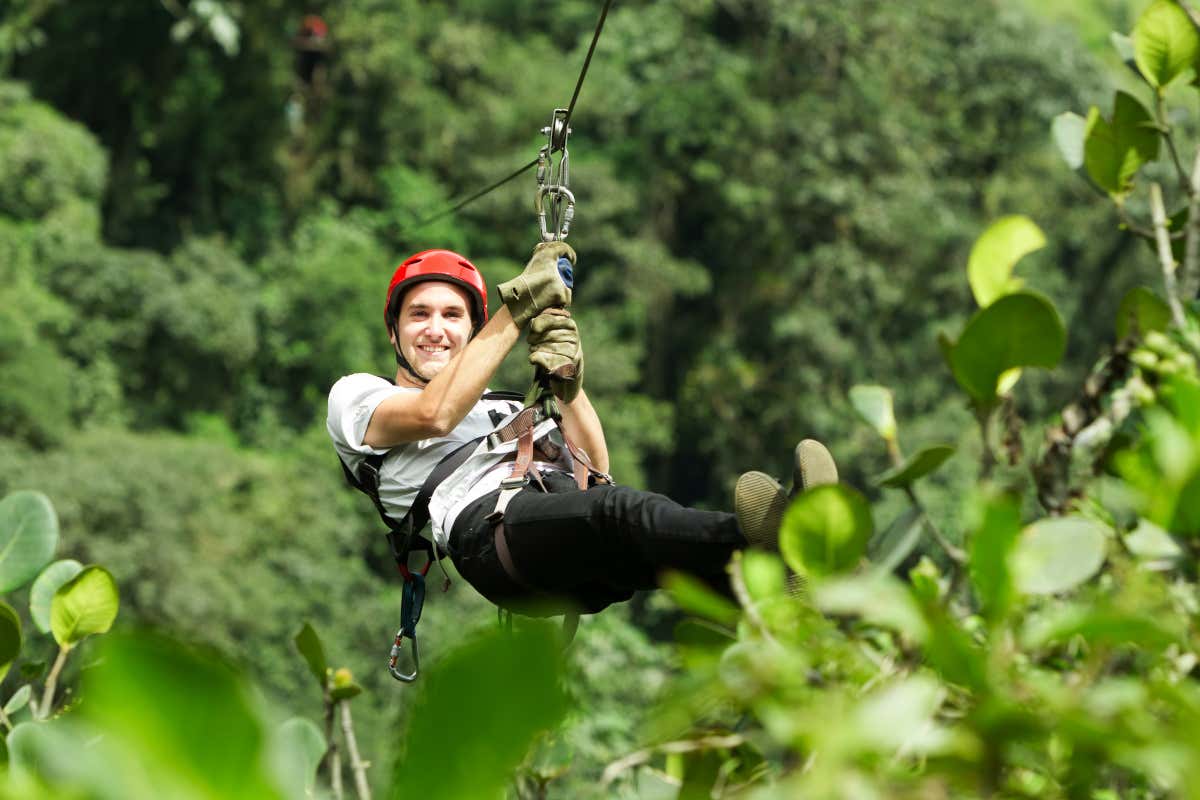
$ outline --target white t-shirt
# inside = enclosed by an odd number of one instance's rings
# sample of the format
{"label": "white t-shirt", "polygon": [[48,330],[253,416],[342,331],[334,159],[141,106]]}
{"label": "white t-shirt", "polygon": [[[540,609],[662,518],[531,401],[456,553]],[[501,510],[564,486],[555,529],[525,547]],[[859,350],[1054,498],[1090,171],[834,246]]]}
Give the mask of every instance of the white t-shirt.
{"label": "white t-shirt", "polygon": [[[385,454],[380,470],[379,498],[389,516],[399,520],[407,514],[427,476],[441,460],[463,444],[479,437],[484,437],[496,427],[489,412],[496,411],[503,415],[500,425],[504,424],[522,408],[520,402],[500,400],[480,400],[447,436],[411,442],[388,449],[377,449],[363,444],[363,438],[374,410],[386,397],[405,392],[420,392],[417,388],[396,386],[381,377],[365,373],[343,376],[332,386],[328,401],[327,430],[342,461],[355,474],[367,455]],[[496,489],[509,471],[507,465],[499,465],[505,455],[516,449],[517,441],[513,440],[490,451],[483,440],[468,459],[439,485],[430,500],[429,508],[435,543],[442,548],[446,547],[450,529],[462,508],[474,500]],[[535,430],[535,440],[547,435],[556,428],[553,420],[545,420]]]}

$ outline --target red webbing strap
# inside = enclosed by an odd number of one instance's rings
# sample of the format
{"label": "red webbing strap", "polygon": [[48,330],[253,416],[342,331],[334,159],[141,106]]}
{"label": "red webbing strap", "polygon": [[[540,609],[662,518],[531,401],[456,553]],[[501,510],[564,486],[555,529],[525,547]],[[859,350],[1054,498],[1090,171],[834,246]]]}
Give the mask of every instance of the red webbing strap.
{"label": "red webbing strap", "polygon": [[574,478],[578,487],[585,491],[588,487],[589,476],[595,476],[597,483],[611,483],[610,476],[596,469],[585,451],[574,444],[564,430],[559,427],[564,442],[572,458]]}

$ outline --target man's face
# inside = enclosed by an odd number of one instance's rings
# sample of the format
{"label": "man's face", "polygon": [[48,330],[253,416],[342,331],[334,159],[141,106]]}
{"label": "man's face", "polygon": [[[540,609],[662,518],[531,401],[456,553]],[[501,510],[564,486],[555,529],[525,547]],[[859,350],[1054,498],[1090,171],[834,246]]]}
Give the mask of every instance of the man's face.
{"label": "man's face", "polygon": [[470,338],[473,326],[470,314],[471,305],[469,296],[465,290],[451,283],[432,281],[417,284],[404,295],[397,321],[400,352],[422,377],[431,379],[443,369],[453,356],[462,350]]}

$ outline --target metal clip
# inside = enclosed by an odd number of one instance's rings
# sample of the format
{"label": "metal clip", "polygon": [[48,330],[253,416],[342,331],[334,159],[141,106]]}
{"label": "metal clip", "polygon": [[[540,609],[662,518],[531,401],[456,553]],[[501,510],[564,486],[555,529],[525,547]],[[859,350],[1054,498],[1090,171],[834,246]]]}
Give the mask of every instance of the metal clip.
{"label": "metal clip", "polygon": [[[569,188],[569,154],[567,145],[571,130],[567,123],[567,108],[555,108],[550,125],[543,127],[540,132],[547,137],[547,142],[539,149],[535,206],[539,224],[539,231],[542,241],[547,242],[567,239],[574,214],[575,200]],[[548,213],[553,222],[552,226],[547,225]],[[556,152],[561,154],[556,162],[553,157]]]}
{"label": "metal clip", "polygon": [[398,658],[402,650],[402,645],[404,637],[404,633],[402,629],[397,635],[391,649],[388,668],[391,675],[397,680],[408,683],[414,682],[418,676],[419,668],[419,661],[417,643],[415,636],[411,638],[412,644],[412,673],[401,672],[397,667]]}

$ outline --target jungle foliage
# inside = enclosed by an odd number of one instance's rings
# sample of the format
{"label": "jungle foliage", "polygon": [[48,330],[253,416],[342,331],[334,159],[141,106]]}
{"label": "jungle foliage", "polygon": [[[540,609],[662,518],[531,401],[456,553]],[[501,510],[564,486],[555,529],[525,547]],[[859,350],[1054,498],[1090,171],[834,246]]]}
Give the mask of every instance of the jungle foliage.
{"label": "jungle foliage", "polygon": [[[63,553],[106,568],[121,591],[120,634],[80,643],[61,680],[94,701],[10,740],[12,796],[36,789],[88,796],[292,797],[329,783],[325,748],[353,701],[357,746],[375,791],[395,796],[643,797],[762,796],[1191,796],[1200,699],[1193,694],[1197,431],[1195,413],[1196,194],[1187,103],[1198,49],[1194,24],[1180,5],[1159,0],[1129,16],[1113,76],[1060,17],[1010,3],[617,0],[573,120],[572,183],[580,202],[571,241],[580,254],[575,308],[588,356],[588,390],[604,419],[617,479],[707,507],[726,507],[733,476],[750,467],[785,474],[794,441],[816,435],[836,453],[847,485],[803,496],[786,519],[782,560],[756,553],[733,563],[737,604],[674,578],[669,591],[586,621],[564,664],[552,633],[535,626],[497,633],[490,609],[460,582],[426,606],[426,684],[410,695],[383,674],[400,602],[371,506],[345,488],[323,431],[325,391],[342,373],[391,369],[379,308],[390,268],[410,251],[444,245],[470,254],[492,284],[517,272],[536,236],[529,175],[430,225],[421,220],[533,158],[552,107],[567,102],[599,8],[595,2],[360,0],[319,8],[331,30],[322,70],[299,78],[293,35],[310,6],[297,0],[0,4],[0,496],[39,491],[58,513]],[[517,351],[496,376],[496,388],[524,388],[529,368]],[[1089,24],[1129,3],[1093,3]],[[30,642],[31,661],[53,659],[49,643]]]}

